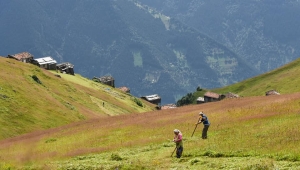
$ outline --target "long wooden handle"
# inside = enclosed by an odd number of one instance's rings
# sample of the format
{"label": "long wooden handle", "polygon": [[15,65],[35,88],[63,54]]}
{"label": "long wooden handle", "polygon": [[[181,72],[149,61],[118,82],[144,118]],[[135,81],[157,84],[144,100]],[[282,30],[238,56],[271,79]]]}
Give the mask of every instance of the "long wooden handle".
{"label": "long wooden handle", "polygon": [[193,137],[193,135],[198,125],[197,123],[196,125],[193,132],[191,137]]}
{"label": "long wooden handle", "polygon": [[171,155],[171,157],[172,157],[177,147],[176,145],[175,148]]}
{"label": "long wooden handle", "polygon": [[200,119],[201,121],[202,117],[201,115],[198,120],[194,130],[191,137],[193,137],[193,135],[198,125]]}

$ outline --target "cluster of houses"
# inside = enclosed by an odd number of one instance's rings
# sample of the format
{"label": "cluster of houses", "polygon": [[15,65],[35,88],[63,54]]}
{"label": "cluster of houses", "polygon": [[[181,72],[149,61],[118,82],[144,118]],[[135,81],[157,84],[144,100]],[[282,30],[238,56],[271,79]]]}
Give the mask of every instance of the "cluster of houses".
{"label": "cluster of houses", "polygon": [[[21,62],[33,64],[45,69],[50,70],[56,70],[66,74],[75,75],[74,70],[74,65],[68,62],[64,62],[59,64],[57,64],[56,60],[49,56],[40,58],[34,59],[34,56],[28,52],[23,52],[16,54],[12,55],[8,55],[7,58],[10,58],[15,59]],[[206,92],[203,97],[198,97],[197,100],[197,104],[201,104],[203,103],[219,101],[225,98],[237,98],[240,96],[239,95],[229,92],[226,94],[220,94],[222,95],[212,92]],[[143,96],[140,98],[157,105],[159,109],[168,109],[175,108],[178,107],[174,104],[168,104],[163,106],[159,106],[161,105],[161,97],[157,94],[152,94],[154,95]],[[104,76],[102,77],[95,77],[92,79],[93,81],[105,84],[115,88],[115,81],[113,77],[111,76]],[[270,90],[265,93],[266,96],[273,95],[281,95],[275,90]],[[120,90],[126,93],[130,93],[130,89],[128,87],[122,86],[124,87],[119,87]]]}
{"label": "cluster of houses", "polygon": [[[197,100],[197,104],[199,104],[203,103],[219,101],[225,98],[239,98],[240,96],[236,94],[229,92],[225,94],[220,94],[222,95],[212,92],[206,92],[203,97],[198,97]],[[280,95],[280,93],[275,90],[270,90],[266,92],[265,93],[266,96],[275,95]]]}
{"label": "cluster of houses", "polygon": [[50,70],[57,70],[63,73],[74,75],[74,65],[68,62],[57,64],[57,61],[53,59],[53,58],[49,56],[40,58],[34,59],[34,56],[28,52],[23,52],[16,54],[12,55],[8,55],[7,58],[11,58],[20,61],[20,62],[29,63],[33,64],[45,69]]}
{"label": "cluster of houses", "polygon": [[205,103],[210,102],[220,101],[221,100],[225,98],[238,98],[239,96],[239,95],[229,92],[225,94],[221,94],[220,96],[220,94],[208,91],[208,92],[205,93],[203,97],[198,97],[197,100],[197,104]]}
{"label": "cluster of houses", "polygon": [[[20,61],[20,62],[29,63],[33,64],[45,69],[50,70],[57,70],[61,72],[62,73],[70,74],[71,75],[75,75],[74,70],[74,65],[68,62],[66,62],[58,64],[56,60],[49,56],[40,58],[34,59],[34,56],[28,52],[22,52],[20,53],[6,56],[8,57],[6,58],[11,58]],[[94,77],[92,80],[108,85],[112,87],[115,87],[114,81],[115,82],[114,78],[111,76],[104,76],[102,77]],[[120,87],[119,89],[127,93],[130,93],[130,89],[127,87]]]}
{"label": "cluster of houses", "polygon": [[[115,88],[115,81],[113,77],[111,76],[103,76],[101,77],[93,77],[92,79],[93,81],[105,84]],[[153,94],[153,95],[142,96],[141,99],[143,99],[153,104],[155,104],[159,106],[161,103],[161,97],[158,95],[157,94]],[[118,88],[119,89],[124,92],[126,93],[130,93],[130,89],[127,87],[123,86]]]}

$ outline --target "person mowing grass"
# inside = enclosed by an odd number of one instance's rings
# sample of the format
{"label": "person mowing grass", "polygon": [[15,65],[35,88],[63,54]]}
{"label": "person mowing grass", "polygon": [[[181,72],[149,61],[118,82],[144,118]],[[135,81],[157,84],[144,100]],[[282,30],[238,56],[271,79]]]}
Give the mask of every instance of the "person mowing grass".
{"label": "person mowing grass", "polygon": [[200,112],[199,115],[199,117],[200,115],[199,120],[196,124],[196,125],[202,123],[203,123],[204,126],[202,132],[202,139],[207,139],[207,132],[210,125],[210,123],[206,115],[202,112]]}
{"label": "person mowing grass", "polygon": [[174,136],[175,134],[173,141],[175,144],[176,142],[176,157],[179,158],[182,156],[183,148],[182,133],[177,129],[174,130]]}

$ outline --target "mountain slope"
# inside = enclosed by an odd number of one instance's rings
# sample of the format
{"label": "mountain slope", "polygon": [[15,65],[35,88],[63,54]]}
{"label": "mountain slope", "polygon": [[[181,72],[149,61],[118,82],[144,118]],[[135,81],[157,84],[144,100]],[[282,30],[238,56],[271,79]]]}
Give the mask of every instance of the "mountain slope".
{"label": "mountain slope", "polygon": [[0,34],[1,55],[13,54],[27,50],[37,58],[50,55],[59,62],[68,61],[75,65],[75,72],[89,78],[96,76],[112,75],[115,79],[116,86],[127,86],[135,96],[143,96],[153,94],[159,94],[162,98],[162,103],[174,103],[177,99],[197,86],[208,88],[215,88],[234,83],[258,74],[257,70],[241,57],[204,34],[183,24],[177,20],[156,12],[133,1],[88,1],[74,0],[58,1],[32,0],[21,2],[14,0],[1,2],[5,8],[1,11],[0,22],[1,31],[7,34]]}
{"label": "mountain slope", "polygon": [[[0,139],[11,137],[30,132],[40,130],[56,127],[79,121],[95,118],[101,118],[123,114],[145,112],[155,110],[155,106],[147,102],[143,102],[143,107],[138,106],[133,100],[135,97],[124,93],[118,90],[102,84],[91,81],[77,74],[75,76],[57,73],[52,73],[31,64],[24,63],[11,59],[0,57],[0,125],[1,123]],[[41,84],[33,79],[34,75],[40,80]],[[57,77],[53,74],[59,74],[62,78]]]}
{"label": "mountain slope", "polygon": [[253,77],[232,85],[217,89],[212,90],[220,93],[233,92],[238,94],[242,96],[258,96],[265,95],[265,91],[266,92],[270,90],[275,90],[280,93],[283,94],[288,94],[298,92],[300,91],[300,79],[299,81],[298,76],[300,73],[300,58],[296,59],[296,60],[289,63],[279,68],[263,74]]}
{"label": "mountain slope", "polygon": [[235,93],[242,97],[257,96],[261,96],[265,95],[267,91],[274,90],[282,94],[286,94],[295,93],[300,91],[300,80],[297,78],[300,73],[300,58],[296,59],[296,60],[284,65],[283,66],[263,74],[253,77],[231,85],[220,88],[210,89],[201,89],[200,91],[196,91],[187,94],[183,97],[177,102],[179,105],[196,104],[197,97],[203,97],[204,93],[208,91],[212,91],[221,94],[225,94],[229,92]]}
{"label": "mountain slope", "polygon": [[300,38],[300,25],[298,21],[300,16],[299,12],[300,8],[300,2],[295,0],[277,1],[230,1],[216,0],[212,1],[198,0],[197,1],[191,0],[184,1],[172,0],[165,1],[157,0],[138,0],[142,3],[154,8],[173,18],[175,18],[188,25],[197,29],[204,34],[206,34],[223,45],[234,51],[237,55],[241,56],[250,64],[262,73],[266,72],[279,67],[297,58],[300,54],[299,48]]}

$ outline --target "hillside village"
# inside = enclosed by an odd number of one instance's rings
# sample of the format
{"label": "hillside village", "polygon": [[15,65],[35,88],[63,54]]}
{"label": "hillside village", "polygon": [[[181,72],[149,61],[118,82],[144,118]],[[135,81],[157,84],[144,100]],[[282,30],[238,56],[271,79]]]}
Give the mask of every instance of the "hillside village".
{"label": "hillside village", "polygon": [[28,52],[22,52],[20,53],[15,54],[11,55],[8,55],[7,58],[9,58],[17,60],[21,62],[28,63],[36,65],[41,68],[43,68],[49,70],[56,70],[62,72],[60,73],[72,74],[70,75],[75,75],[74,70],[74,65],[68,62],[66,62],[58,64],[56,60],[55,60],[50,56],[39,58],[34,59],[34,56]]}
{"label": "hillside village", "polygon": [[[35,59],[33,55],[28,52],[23,52],[15,54],[11,55],[8,55],[7,58],[15,59],[16,60],[24,63],[28,63],[33,64],[41,68],[43,68],[47,70],[55,70],[58,72],[66,74],[75,75],[74,69],[74,65],[71,63],[67,62],[59,63],[50,56]],[[209,102],[214,102],[222,100],[226,98],[239,98],[240,96],[231,92],[229,92],[225,94],[219,94],[214,92],[208,91],[207,90],[204,95],[197,98],[196,100],[196,104],[201,104]],[[172,109],[177,107],[179,106],[175,104],[171,104],[161,105],[161,97],[157,94],[151,94],[153,95],[148,95],[140,97],[140,98],[149,102],[157,105],[157,109]],[[115,88],[115,81],[113,77],[109,75],[110,76],[94,77],[92,79],[93,81],[108,85],[114,88]],[[273,89],[266,92],[265,93],[266,96],[271,95],[280,95],[280,93]],[[130,93],[130,88],[128,87],[122,86],[117,88],[126,93]],[[55,75],[58,76],[60,75]]]}
{"label": "hillside village", "polygon": [[[16,60],[0,56],[0,63],[0,114],[1,128],[0,139],[11,137],[29,132],[33,129],[46,129],[73,122],[95,118],[146,112],[156,110],[156,105],[138,98],[117,88],[113,88],[104,84],[96,82],[81,76],[80,74],[73,75],[57,72],[54,70],[46,70],[35,65],[23,63]],[[27,128],[24,128],[23,121]],[[16,124],[17,128],[13,125]]]}
{"label": "hillside village", "polygon": [[[50,56],[35,59],[33,55],[28,52],[22,52],[20,53],[15,54],[11,55],[8,55],[7,58],[15,59],[16,60],[24,63],[28,63],[33,64],[41,68],[48,70],[55,70],[58,72],[66,74],[75,75],[74,69],[74,65],[71,63],[67,62],[59,63]],[[113,77],[111,76],[104,76],[100,77],[93,77],[92,80],[112,87],[115,88],[115,81]],[[143,99],[151,103],[156,104],[158,109],[160,109],[161,99],[160,95],[155,94],[153,95],[142,96],[141,99]],[[121,86],[121,87],[117,88],[126,93],[130,93],[130,89],[129,87]],[[60,75],[55,75],[58,76]],[[167,107],[162,107],[165,108]]]}

